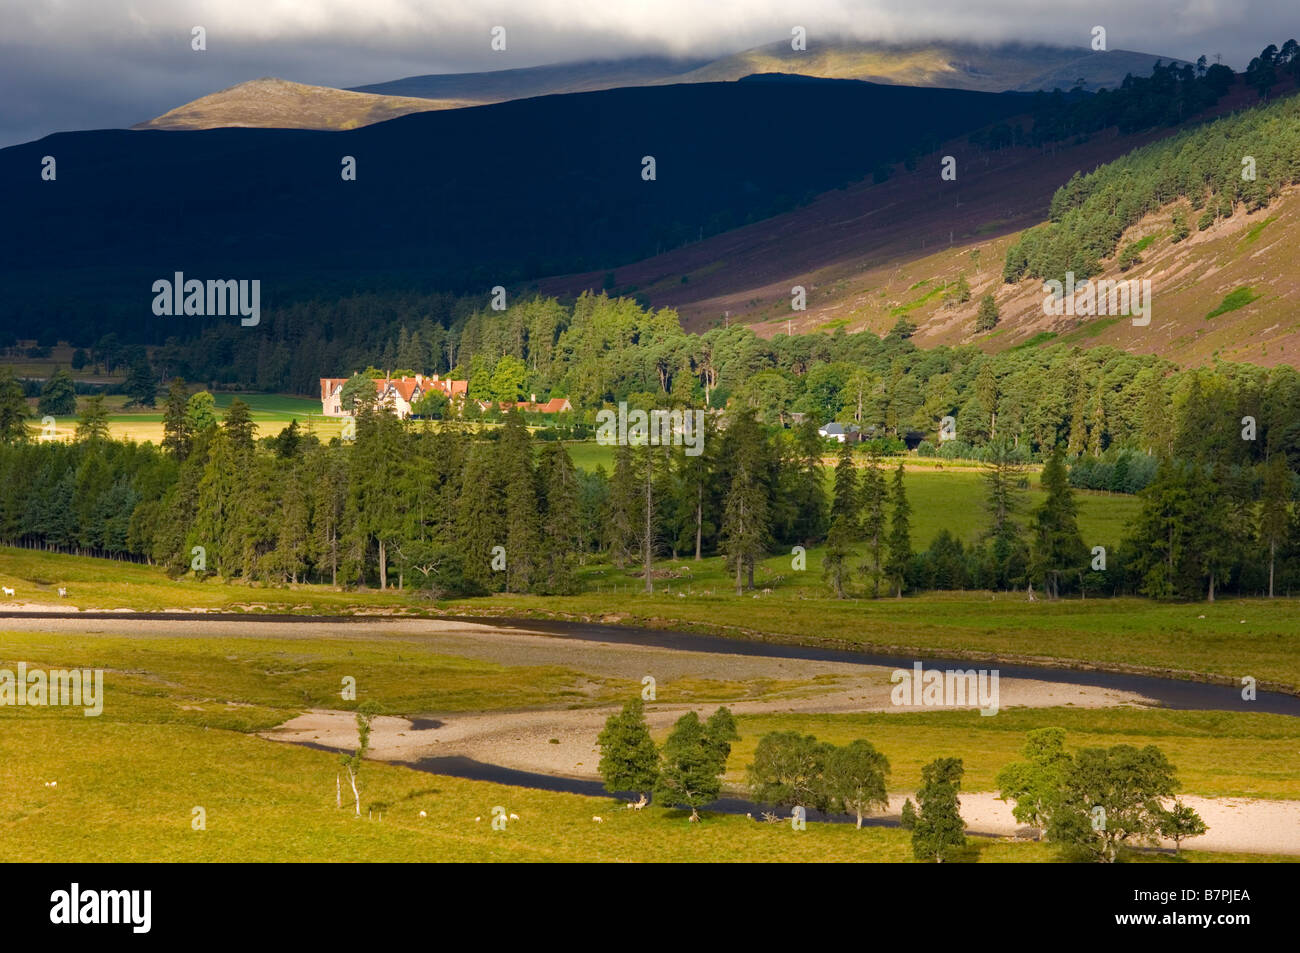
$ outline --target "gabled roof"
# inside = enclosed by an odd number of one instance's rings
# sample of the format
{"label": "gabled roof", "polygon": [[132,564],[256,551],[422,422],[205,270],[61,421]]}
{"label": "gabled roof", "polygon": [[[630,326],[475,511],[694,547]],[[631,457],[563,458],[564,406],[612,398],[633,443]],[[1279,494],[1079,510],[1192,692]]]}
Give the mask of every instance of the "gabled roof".
{"label": "gabled roof", "polygon": [[[399,396],[407,403],[413,403],[429,391],[436,389],[450,397],[467,394],[468,380],[441,380],[435,375],[428,378],[422,376],[397,378],[374,378],[377,396],[382,398],[390,392]],[[326,400],[335,395],[350,378],[321,378],[321,399]]]}
{"label": "gabled roof", "polygon": [[826,435],[836,435],[859,432],[859,427],[853,424],[845,425],[838,422],[832,421],[819,428],[819,433]]}
{"label": "gabled roof", "polygon": [[503,401],[497,402],[482,400],[477,401],[480,407],[485,410],[494,404],[503,412],[517,409],[522,412],[535,413],[557,413],[572,409],[568,398],[557,397],[551,399],[544,403]]}

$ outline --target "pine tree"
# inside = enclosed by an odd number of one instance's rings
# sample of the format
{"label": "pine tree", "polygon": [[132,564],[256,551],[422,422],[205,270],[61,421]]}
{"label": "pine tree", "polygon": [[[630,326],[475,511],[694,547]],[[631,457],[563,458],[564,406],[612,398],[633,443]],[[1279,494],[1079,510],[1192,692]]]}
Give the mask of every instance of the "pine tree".
{"label": "pine tree", "polygon": [[621,569],[625,567],[637,550],[637,533],[639,506],[638,484],[632,448],[624,443],[615,448],[614,469],[610,482],[610,491],[607,503],[607,515],[604,521],[606,538],[605,543],[614,565]]}
{"label": "pine tree", "polygon": [[164,436],[162,444],[164,450],[170,453],[178,460],[183,461],[189,454],[193,438],[193,431],[187,409],[189,398],[183,379],[176,377],[170,383],[164,411]]}
{"label": "pine tree", "polygon": [[896,593],[900,599],[906,585],[913,554],[910,536],[910,518],[911,508],[906,496],[903,465],[901,461],[896,468],[891,487],[892,516],[887,546],[887,555],[884,570]]}
{"label": "pine tree", "polygon": [[924,766],[922,772],[923,785],[916,795],[919,808],[912,834],[913,853],[916,859],[943,862],[951,856],[953,849],[965,845],[964,824],[960,814],[958,795],[964,770],[961,758],[940,758]]}
{"label": "pine tree", "polygon": [[993,577],[998,586],[1007,586],[1014,584],[1022,574],[1027,553],[1016,517],[1021,508],[1025,482],[1024,465],[1005,435],[988,445],[983,474],[986,491],[985,506],[990,522],[984,537],[992,542]]}
{"label": "pine tree", "polygon": [[999,322],[1000,316],[996,302],[992,294],[985,294],[980,300],[975,327],[977,333],[993,330]]}
{"label": "pine tree", "polygon": [[328,570],[330,586],[337,586],[340,554],[340,538],[343,533],[343,521],[348,497],[346,460],[339,448],[318,446],[311,450],[307,460],[308,486],[312,533],[309,543],[309,556],[319,573]]}
{"label": "pine tree", "polygon": [[1185,210],[1181,206],[1173,212],[1171,225],[1172,229],[1171,242],[1176,244],[1186,239],[1190,233]]}
{"label": "pine tree", "polygon": [[1258,521],[1258,538],[1267,551],[1268,563],[1269,597],[1273,599],[1275,591],[1275,567],[1277,550],[1287,539],[1290,520],[1289,507],[1292,497],[1292,477],[1284,454],[1275,453],[1263,467],[1261,500]]}
{"label": "pine tree", "polygon": [[748,570],[752,589],[753,565],[765,551],[769,529],[770,509],[763,437],[751,410],[745,409],[736,413],[727,430],[728,450],[727,454],[731,477],[724,501],[721,534],[721,545],[727,555],[728,568],[734,571],[736,594],[741,595],[743,574]]}
{"label": "pine tree", "polygon": [[194,522],[188,541],[191,546],[202,546],[206,554],[206,572],[226,577],[233,575],[239,555],[232,535],[238,513],[237,498],[239,484],[238,463],[228,433],[222,428],[212,441],[198,486],[198,497]]}
{"label": "pine tree", "polygon": [[636,452],[638,512],[635,531],[642,565],[645,593],[654,592],[653,573],[653,560],[659,545],[659,535],[656,517],[660,496],[657,492],[657,476],[663,468],[659,465],[662,458],[659,449],[647,443]]}
{"label": "pine tree", "polygon": [[128,405],[138,405],[152,408],[156,403],[157,383],[154,373],[146,357],[142,353],[137,360],[133,363],[123,388],[129,398]]}
{"label": "pine tree", "polygon": [[21,386],[14,377],[12,371],[9,367],[0,368],[0,441],[5,444],[26,443],[30,438],[26,422],[29,415],[29,409]]}
{"label": "pine tree", "polygon": [[70,416],[76,413],[76,398],[74,382],[67,371],[60,367],[43,385],[37,408],[39,414],[54,416]]}
{"label": "pine tree", "polygon": [[852,555],[850,532],[841,518],[833,521],[822,556],[823,574],[837,598],[846,598],[844,583],[849,560]]}
{"label": "pine tree", "polygon": [[1143,594],[1156,599],[1170,598],[1180,593],[1180,579],[1185,562],[1188,539],[1190,495],[1187,474],[1171,457],[1161,457],[1153,481],[1140,493],[1142,505],[1130,536],[1126,541],[1126,548],[1132,552],[1132,571],[1139,582],[1138,589]]}
{"label": "pine tree", "polygon": [[873,598],[878,598],[880,583],[883,573],[882,554],[887,528],[886,504],[888,496],[886,482],[879,464],[879,456],[873,452],[869,455],[868,464],[862,474],[860,485],[862,538],[866,540],[868,559],[859,570],[871,579]]}
{"label": "pine tree", "polygon": [[1063,454],[1059,446],[1049,458],[1041,474],[1041,485],[1047,496],[1033,514],[1033,532],[1032,571],[1043,583],[1048,596],[1054,599],[1060,595],[1060,579],[1063,574],[1081,571],[1086,561],[1088,551],[1081,537],[1077,522],[1077,508],[1069,482]]}
{"label": "pine tree", "polygon": [[1143,392],[1141,415],[1141,431],[1145,447],[1148,453],[1157,454],[1167,454],[1171,452],[1172,429],[1169,412],[1168,398],[1160,375],[1156,372],[1147,382]]}
{"label": "pine tree", "polygon": [[253,452],[257,427],[252,420],[250,407],[236,396],[232,401],[223,419],[223,426],[233,454],[241,460],[246,460]]}
{"label": "pine tree", "polygon": [[543,447],[539,461],[539,482],[545,487],[545,509],[542,525],[542,541],[544,557],[543,580],[545,592],[552,594],[568,594],[574,592],[577,586],[573,567],[582,555],[582,543],[580,526],[578,477],[568,452],[560,442],[550,442]]}
{"label": "pine tree", "polygon": [[1099,392],[1094,398],[1090,417],[1088,447],[1089,456],[1097,457],[1101,456],[1106,430],[1106,418],[1104,402]]}
{"label": "pine tree", "polygon": [[981,362],[974,386],[975,394],[983,408],[989,413],[989,438],[994,439],[997,434],[997,426],[998,383],[991,361],[986,360]]}
{"label": "pine tree", "polygon": [[505,510],[507,531],[505,545],[507,557],[506,591],[522,593],[531,591],[540,580],[542,569],[542,547],[536,476],[532,463],[532,445],[520,413],[512,411],[507,416],[498,445],[499,460],[498,465],[506,480]]}
{"label": "pine tree", "polygon": [[828,516],[822,463],[823,443],[816,423],[811,417],[799,425],[795,435],[794,456],[788,469],[792,473],[789,493],[795,512],[795,517],[790,538],[802,542],[810,542],[821,539],[827,530]]}
{"label": "pine tree", "polygon": [[645,720],[642,700],[638,697],[627,702],[619,713],[610,716],[598,738],[601,754],[598,770],[609,793],[624,793],[648,794],[654,790],[659,780],[659,755]]}
{"label": "pine tree", "polygon": [[101,392],[88,398],[82,408],[73,439],[79,442],[88,441],[107,440],[109,435],[108,412],[104,405],[104,396]]}
{"label": "pine tree", "polygon": [[842,539],[850,541],[856,538],[858,533],[860,498],[856,468],[852,454],[852,446],[846,441],[839,446],[837,463],[834,473],[834,490],[830,513],[832,526],[839,524]]}
{"label": "pine tree", "polygon": [[470,447],[457,502],[457,533],[464,555],[464,576],[467,581],[484,591],[496,591],[502,578],[492,567],[494,546],[504,546],[507,529],[505,517],[504,496],[505,488],[500,476],[497,456],[490,444],[474,443]]}
{"label": "pine tree", "polygon": [[1085,419],[1085,406],[1086,394],[1084,386],[1078,386],[1072,405],[1067,452],[1071,458],[1078,459],[1084,452],[1087,445],[1087,429]]}
{"label": "pine tree", "polygon": [[673,482],[676,507],[682,518],[681,538],[678,546],[693,550],[695,561],[702,559],[705,539],[713,536],[716,531],[714,511],[716,484],[715,462],[717,457],[715,432],[707,415],[700,454],[689,455],[684,452],[677,456]]}

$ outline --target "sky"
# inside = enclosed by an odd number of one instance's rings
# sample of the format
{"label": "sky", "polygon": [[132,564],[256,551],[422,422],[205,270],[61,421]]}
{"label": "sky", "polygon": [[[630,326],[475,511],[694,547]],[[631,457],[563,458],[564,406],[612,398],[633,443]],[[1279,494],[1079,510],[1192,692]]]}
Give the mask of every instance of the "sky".
{"label": "sky", "polygon": [[[632,55],[718,56],[788,38],[793,25],[806,27],[811,50],[821,36],[897,41],[939,39],[981,43],[1017,41],[1088,47],[1094,25],[1106,27],[1108,47],[1192,60],[1203,53],[1239,70],[1264,46],[1300,34],[1300,0],[731,0],[277,0],[0,0],[0,147],[33,140],[56,131],[127,127],[211,92],[264,76],[345,88],[419,74],[500,69]],[[506,51],[490,49],[492,27],[506,27]],[[191,50],[193,27],[206,29],[207,50]]]}

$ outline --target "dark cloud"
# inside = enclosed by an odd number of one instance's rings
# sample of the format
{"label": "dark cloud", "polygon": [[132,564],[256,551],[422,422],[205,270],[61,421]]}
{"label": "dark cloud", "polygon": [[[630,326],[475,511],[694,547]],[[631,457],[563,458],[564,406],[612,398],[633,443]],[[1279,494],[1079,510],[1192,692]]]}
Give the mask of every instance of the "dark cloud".
{"label": "dark cloud", "polygon": [[[470,0],[456,5],[403,0],[135,0],[130,6],[98,0],[67,0],[59,5],[0,0],[0,89],[0,147],[63,130],[128,126],[215,90],[268,74],[305,83],[347,87],[424,73],[495,69],[635,54],[719,55],[786,38],[792,25],[806,26],[811,37],[837,35],[902,41],[929,38],[978,42],[1027,41],[1085,47],[1095,24],[1107,28],[1109,47],[1193,59],[1204,52],[1240,69],[1267,42],[1281,42],[1296,32],[1296,0],[951,0],[803,0],[797,4],[756,0],[602,0]],[[499,23],[508,29],[508,51],[496,54],[489,49],[489,30]],[[207,51],[192,52],[189,37],[195,24],[207,29]]]}

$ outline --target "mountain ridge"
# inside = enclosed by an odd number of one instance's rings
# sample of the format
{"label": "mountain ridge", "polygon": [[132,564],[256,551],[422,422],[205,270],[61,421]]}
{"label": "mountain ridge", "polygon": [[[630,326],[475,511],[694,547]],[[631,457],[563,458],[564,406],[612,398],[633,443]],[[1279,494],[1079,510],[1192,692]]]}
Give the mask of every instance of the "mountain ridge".
{"label": "mountain ridge", "polygon": [[[1087,91],[1117,86],[1127,74],[1147,75],[1156,62],[1184,62],[1178,59],[1125,50],[1106,51],[1016,43],[987,46],[940,42],[902,45],[830,40],[796,52],[786,40],[714,59],[653,57],[594,60],[465,73],[418,75],[342,89],[275,81],[296,88],[269,96],[261,78],[201,97],[132,128],[193,129],[233,126],[326,129],[350,128],[417,111],[457,108],[545,96],[631,87],[694,83],[734,82],[759,73],[787,73],[826,79],[853,79],[880,84],[968,90],[989,93],[1081,88]],[[295,114],[285,106],[295,96],[303,112]],[[361,96],[383,97],[368,104]]]}

